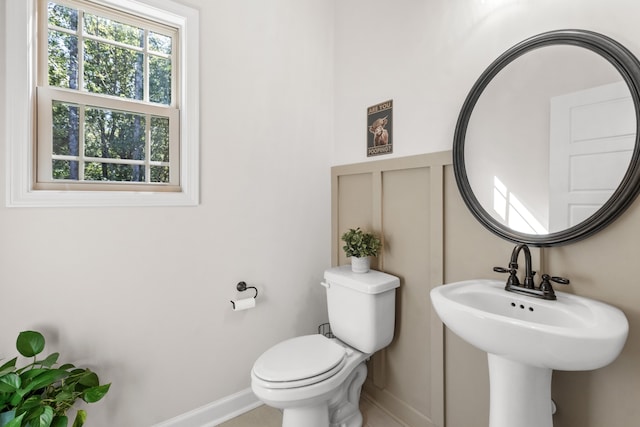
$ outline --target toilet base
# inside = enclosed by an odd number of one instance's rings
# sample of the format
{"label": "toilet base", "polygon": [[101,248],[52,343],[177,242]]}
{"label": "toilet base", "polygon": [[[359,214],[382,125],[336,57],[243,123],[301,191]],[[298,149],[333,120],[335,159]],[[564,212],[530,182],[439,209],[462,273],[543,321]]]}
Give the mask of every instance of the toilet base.
{"label": "toilet base", "polygon": [[366,362],[363,362],[358,365],[347,379],[334,399],[332,399],[329,405],[330,423],[329,427],[362,427],[363,422],[363,418],[359,408],[361,390],[367,375],[367,369]]}
{"label": "toilet base", "polygon": [[283,411],[283,420],[282,427],[298,427],[302,426],[309,427],[329,427],[329,412],[327,403],[325,403],[320,405],[295,408],[288,408]]}
{"label": "toilet base", "polygon": [[283,422],[282,427],[362,427],[363,419],[359,406],[360,397],[362,386],[366,378],[367,372],[366,362],[361,362],[339,387],[330,399],[314,405],[296,407],[284,408],[283,413]]}

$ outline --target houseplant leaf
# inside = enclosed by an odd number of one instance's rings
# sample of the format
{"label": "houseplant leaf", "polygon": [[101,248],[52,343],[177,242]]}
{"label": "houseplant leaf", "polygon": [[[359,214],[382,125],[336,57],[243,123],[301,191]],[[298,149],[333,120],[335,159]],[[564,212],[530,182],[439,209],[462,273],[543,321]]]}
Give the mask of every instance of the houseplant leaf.
{"label": "houseplant leaf", "polygon": [[57,361],[59,357],[59,353],[56,352],[51,354],[45,359],[39,362],[41,366],[48,367],[52,367]]}
{"label": "houseplant leaf", "polygon": [[49,368],[33,368],[26,370],[25,369],[29,367],[25,367],[25,368],[20,369],[17,371],[23,381],[29,381],[38,376],[44,373],[49,372]]}
{"label": "houseplant leaf", "polygon": [[16,365],[17,357],[10,360],[1,366],[0,367],[0,376],[1,376],[7,373],[14,371]]}
{"label": "houseplant leaf", "polygon": [[68,425],[68,417],[66,416],[55,416],[52,422],[51,427],[67,427]]}
{"label": "houseplant leaf", "polygon": [[80,378],[78,382],[83,386],[92,387],[99,385],[99,380],[98,376],[94,372],[87,370]]}
{"label": "houseplant leaf", "polygon": [[29,420],[29,427],[50,427],[53,419],[54,414],[53,413],[53,409],[49,406],[45,406],[39,414],[34,418]]}
{"label": "houseplant leaf", "polygon": [[[110,384],[100,386],[98,375],[86,368],[77,368],[72,363],[56,367],[60,353],[52,353],[40,361],[36,356],[44,351],[45,339],[38,331],[22,331],[16,341],[16,347],[21,355],[34,358],[29,364],[16,369],[17,357],[0,366],[0,411],[19,415],[16,420],[11,422],[10,427],[68,427],[69,418],[65,415],[80,398],[89,404],[102,399],[109,389]],[[76,411],[74,426],[79,427],[85,423],[86,411]]]}
{"label": "houseplant leaf", "polygon": [[42,334],[38,332],[34,331],[24,331],[19,334],[17,340],[16,345],[18,352],[22,355],[26,357],[33,357],[38,354],[42,352],[45,346],[45,340]]}
{"label": "houseplant leaf", "polygon": [[35,408],[40,407],[42,403],[42,399],[41,396],[31,396],[26,399],[25,400],[20,406],[21,411],[28,411]]}
{"label": "houseplant leaf", "polygon": [[32,379],[27,385],[23,384],[24,388],[22,389],[26,392],[29,392],[43,388],[53,384],[58,381],[68,376],[68,372],[63,370],[55,369],[51,369],[41,373],[37,376]]}
{"label": "houseplant leaf", "polygon": [[10,373],[0,377],[0,392],[7,393],[11,393],[20,388],[21,384],[21,379],[16,373]]}
{"label": "houseplant leaf", "polygon": [[359,257],[376,256],[381,246],[381,241],[376,236],[371,233],[367,233],[359,228],[354,229],[350,229],[341,236],[341,238],[345,243],[343,249],[347,257]]}
{"label": "houseplant leaf", "polygon": [[18,389],[16,392],[11,395],[10,404],[13,408],[20,404],[20,403],[26,394],[27,393],[26,391],[22,389]]}
{"label": "houseplant leaf", "polygon": [[72,427],[82,427],[84,424],[86,420],[87,415],[85,410],[78,410],[73,424]]}
{"label": "houseplant leaf", "polygon": [[82,398],[85,402],[89,403],[93,403],[98,401],[108,393],[111,383],[103,385],[92,387],[84,391]]}
{"label": "houseplant leaf", "polygon": [[62,389],[64,390],[58,392],[55,396],[55,401],[58,402],[62,402],[69,401],[73,402],[75,400],[74,393],[73,391],[68,391],[70,390]]}

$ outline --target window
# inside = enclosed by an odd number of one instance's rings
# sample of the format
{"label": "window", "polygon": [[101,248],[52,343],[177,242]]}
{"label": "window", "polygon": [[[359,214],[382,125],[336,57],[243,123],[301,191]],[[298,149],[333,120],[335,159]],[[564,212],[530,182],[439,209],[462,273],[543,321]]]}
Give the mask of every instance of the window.
{"label": "window", "polygon": [[112,183],[134,183],[157,184],[179,191],[179,157],[178,110],[174,101],[175,59],[174,40],[178,39],[176,29],[141,20],[134,16],[73,2],[40,0],[42,11],[39,15],[40,45],[45,54],[40,57],[38,72],[37,188],[55,188],[58,182],[71,188],[77,183],[102,183],[97,188],[107,190]]}
{"label": "window", "polygon": [[[27,0],[8,0],[6,37],[11,37],[12,11],[22,10],[32,19],[22,24],[28,35],[27,77],[20,78],[15,71],[7,72],[7,98],[20,93],[9,83],[13,77],[22,82],[29,96],[25,110],[7,105],[7,124],[11,128],[13,113],[22,121],[34,131],[25,137],[13,139],[20,132],[15,128],[7,132],[10,161],[8,206],[137,205],[192,205],[198,202],[197,31],[197,12],[168,0],[155,0],[152,7],[139,0]],[[14,64],[15,58],[8,51],[6,60]]]}

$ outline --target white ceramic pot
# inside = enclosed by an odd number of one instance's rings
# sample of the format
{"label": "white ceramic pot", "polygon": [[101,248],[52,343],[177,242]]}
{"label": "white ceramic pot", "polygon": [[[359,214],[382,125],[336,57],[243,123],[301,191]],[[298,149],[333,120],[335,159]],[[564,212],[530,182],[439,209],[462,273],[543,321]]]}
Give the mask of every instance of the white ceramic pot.
{"label": "white ceramic pot", "polygon": [[370,269],[370,264],[371,262],[370,257],[364,257],[360,258],[356,257],[351,257],[352,272],[357,273],[367,273]]}

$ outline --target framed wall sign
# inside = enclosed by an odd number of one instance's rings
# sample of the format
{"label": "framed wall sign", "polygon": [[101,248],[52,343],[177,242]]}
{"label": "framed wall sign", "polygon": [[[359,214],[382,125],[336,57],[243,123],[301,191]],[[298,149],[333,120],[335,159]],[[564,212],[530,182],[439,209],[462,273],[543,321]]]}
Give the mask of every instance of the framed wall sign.
{"label": "framed wall sign", "polygon": [[367,108],[367,157],[392,153],[393,149],[392,126],[393,122],[392,117],[393,101],[389,100]]}

